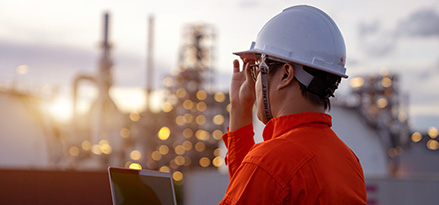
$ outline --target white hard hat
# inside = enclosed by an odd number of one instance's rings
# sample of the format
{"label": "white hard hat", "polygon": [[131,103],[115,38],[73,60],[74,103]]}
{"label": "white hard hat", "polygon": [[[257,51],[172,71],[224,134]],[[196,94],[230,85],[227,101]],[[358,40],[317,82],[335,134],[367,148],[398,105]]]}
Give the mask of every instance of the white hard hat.
{"label": "white hard hat", "polygon": [[343,36],[334,21],[324,12],[314,7],[305,5],[300,5],[287,8],[267,22],[257,35],[256,41],[252,42],[250,50],[233,53],[243,58],[252,59],[256,58],[255,54],[266,54],[267,56],[303,65],[317,69],[343,77],[347,78],[345,65],[346,57],[346,50]]}

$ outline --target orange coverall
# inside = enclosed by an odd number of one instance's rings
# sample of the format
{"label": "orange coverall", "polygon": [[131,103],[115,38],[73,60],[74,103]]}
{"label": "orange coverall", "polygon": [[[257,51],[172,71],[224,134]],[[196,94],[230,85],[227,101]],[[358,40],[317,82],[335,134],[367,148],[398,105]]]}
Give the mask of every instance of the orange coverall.
{"label": "orange coverall", "polygon": [[252,125],[224,134],[223,139],[228,150],[226,157],[226,162],[229,166],[230,181],[225,195],[220,204],[366,204],[366,191],[362,168],[357,157],[337,136],[332,130],[331,116],[324,113],[302,113],[298,114],[277,117],[269,121],[263,131],[264,142],[255,144],[253,137],[254,133]]}

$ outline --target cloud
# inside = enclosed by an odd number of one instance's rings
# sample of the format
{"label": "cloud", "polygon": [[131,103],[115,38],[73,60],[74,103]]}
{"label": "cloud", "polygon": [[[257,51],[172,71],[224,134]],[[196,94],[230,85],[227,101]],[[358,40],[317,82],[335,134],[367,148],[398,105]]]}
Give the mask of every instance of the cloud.
{"label": "cloud", "polygon": [[[71,86],[75,77],[82,74],[95,76],[98,71],[99,62],[101,57],[101,52],[99,48],[89,50],[79,48],[48,45],[29,44],[4,41],[0,40],[0,80],[15,78],[17,75],[15,70],[17,66],[25,64],[29,67],[29,73],[22,77],[28,81],[37,82],[40,84],[51,85]],[[112,69],[115,85],[120,86],[144,86],[146,77],[145,68],[145,59],[114,50],[111,55],[114,64]],[[168,72],[172,66],[168,63],[156,59],[155,66],[154,76],[164,77],[164,73]],[[154,86],[156,87],[160,86],[161,80],[155,79]]]}
{"label": "cloud", "polygon": [[54,69],[63,70],[70,69],[73,67],[77,67],[77,69],[87,69],[95,60],[97,56],[97,52],[94,52],[81,49],[47,45],[27,44],[5,41],[0,41],[0,62],[4,65],[8,64],[9,65],[32,64],[40,66],[43,70],[50,70],[51,65],[58,65],[62,64],[63,66],[52,68]]}
{"label": "cloud", "polygon": [[376,58],[384,57],[391,53],[395,48],[397,44],[398,39],[393,37],[375,25],[371,26],[368,26],[365,24],[358,29],[363,33],[359,34],[361,42],[360,43],[361,47],[366,54],[371,57],[378,57]]}
{"label": "cloud", "polygon": [[410,104],[422,104],[435,103],[439,102],[439,91],[437,88],[439,84],[437,80],[439,77],[439,73],[434,69],[437,65],[432,65],[430,66],[425,66],[415,67],[407,66],[402,68],[403,72],[400,73],[400,77],[399,84],[402,92],[408,91],[410,94]]}
{"label": "cloud", "polygon": [[395,30],[395,36],[404,35],[412,37],[428,37],[435,36],[439,37],[439,13],[432,8],[422,9],[417,11],[413,13],[406,19],[401,21],[398,25]]}
{"label": "cloud", "polygon": [[16,78],[17,76],[15,68],[20,65],[27,65],[29,68],[29,72],[25,75],[19,77],[27,82],[31,81],[39,84],[48,85],[70,85],[73,75],[81,71],[92,71],[96,64],[97,56],[97,52],[89,51],[82,49],[72,48],[68,48],[60,46],[41,45],[33,44],[27,44],[0,40],[0,67],[2,71],[0,75],[3,80],[6,79]]}
{"label": "cloud", "polygon": [[375,20],[368,22],[360,22],[357,28],[359,39],[360,37],[360,44],[366,54],[371,57],[385,57],[394,51],[398,44],[400,39],[404,37],[413,38],[420,38],[439,37],[439,13],[432,8],[428,8],[415,11],[406,18],[399,21],[393,29],[387,29],[382,27],[379,20]]}
{"label": "cloud", "polygon": [[377,33],[380,29],[380,22],[377,20],[374,21],[369,23],[365,22],[360,22],[360,24],[358,26],[358,30],[360,37],[366,37],[373,34]]}
{"label": "cloud", "polygon": [[394,50],[396,43],[396,39],[388,34],[392,32],[387,31],[381,27],[379,20],[374,20],[370,22],[359,22],[357,29],[361,47],[366,54],[370,57],[383,57],[387,55]]}

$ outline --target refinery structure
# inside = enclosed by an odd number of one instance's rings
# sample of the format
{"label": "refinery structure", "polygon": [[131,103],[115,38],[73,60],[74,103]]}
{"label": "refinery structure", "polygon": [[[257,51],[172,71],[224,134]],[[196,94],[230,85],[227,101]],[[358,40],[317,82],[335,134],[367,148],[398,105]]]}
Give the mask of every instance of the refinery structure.
{"label": "refinery structure", "polygon": [[[145,89],[146,109],[141,112],[123,113],[118,107],[109,94],[113,84],[113,64],[111,54],[112,46],[108,29],[111,24],[109,13],[104,15],[103,37],[100,45],[101,53],[96,74],[78,73],[72,84],[72,94],[74,115],[70,124],[60,124],[42,111],[43,105],[51,100],[50,96],[37,95],[9,86],[0,87],[0,102],[3,115],[1,122],[2,143],[0,165],[7,168],[31,169],[85,170],[106,170],[108,166],[149,169],[172,173],[176,186],[183,187],[179,193],[181,202],[188,204],[204,202],[203,194],[212,200],[205,204],[218,203],[225,191],[228,181],[227,174],[218,170],[225,168],[224,157],[226,151],[221,138],[227,129],[229,104],[228,93],[217,89],[215,85],[215,45],[216,31],[214,25],[204,24],[187,24],[181,31],[181,42],[176,69],[163,79],[154,78],[154,58],[153,54],[154,30],[154,19],[150,16],[148,24],[147,66],[147,80]],[[334,130],[357,155],[362,163],[368,186],[368,200],[372,204],[385,201],[386,191],[376,187],[384,187],[387,179],[392,179],[420,174],[433,174],[439,172],[439,165],[422,165],[415,156],[426,155],[436,158],[439,146],[437,139],[438,133],[437,127],[419,131],[410,129],[408,103],[408,96],[401,91],[398,75],[390,73],[381,73],[374,75],[353,77],[350,81],[351,90],[349,96],[337,97],[333,102],[331,113],[334,119]],[[78,99],[84,90],[83,83],[91,84],[99,92],[85,115],[78,112]],[[154,91],[151,84],[154,79],[163,83],[161,107],[160,112],[155,112],[150,109],[151,96]],[[213,194],[205,189],[214,189],[213,183],[224,192]],[[34,149],[32,156],[25,155],[20,149]]]}
{"label": "refinery structure", "polygon": [[[58,156],[49,161],[50,166],[71,169],[105,169],[110,166],[134,167],[164,171],[174,173],[176,182],[183,179],[182,170],[186,169],[219,167],[223,165],[223,160],[219,155],[223,152],[219,147],[219,143],[228,123],[228,115],[227,111],[228,99],[227,94],[215,89],[213,79],[215,72],[212,68],[215,33],[214,27],[207,25],[187,25],[182,32],[182,43],[176,71],[162,80],[165,88],[161,112],[152,112],[146,99],[147,108],[142,112],[122,113],[109,95],[112,84],[113,65],[111,55],[112,48],[108,30],[110,18],[108,13],[104,15],[103,38],[101,45],[101,54],[97,75],[79,73],[73,83],[72,93],[74,113],[72,123],[59,128],[60,139],[57,145],[65,150],[49,150],[48,156]],[[84,83],[89,83],[96,87],[98,94],[87,113],[79,115],[77,102],[82,90],[80,86]],[[152,57],[153,27],[154,19],[150,16],[149,20],[150,36],[148,43],[148,82],[145,91],[145,97],[150,98],[153,91],[151,87],[153,68]]]}

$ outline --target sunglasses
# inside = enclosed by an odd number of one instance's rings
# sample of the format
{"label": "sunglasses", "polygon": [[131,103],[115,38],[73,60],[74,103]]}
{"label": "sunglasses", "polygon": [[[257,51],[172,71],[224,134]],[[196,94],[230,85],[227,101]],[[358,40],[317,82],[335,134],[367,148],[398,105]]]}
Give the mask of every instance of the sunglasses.
{"label": "sunglasses", "polygon": [[256,60],[255,64],[250,65],[250,69],[251,75],[254,81],[258,80],[257,79],[257,77],[261,71],[261,70],[267,73],[268,74],[270,69],[268,68],[274,68],[282,65],[286,63],[284,62],[282,62],[266,56],[263,56],[261,59],[261,55],[257,54],[256,56],[257,60]]}

